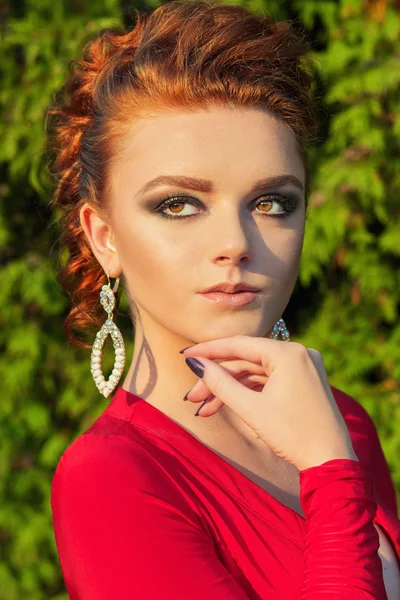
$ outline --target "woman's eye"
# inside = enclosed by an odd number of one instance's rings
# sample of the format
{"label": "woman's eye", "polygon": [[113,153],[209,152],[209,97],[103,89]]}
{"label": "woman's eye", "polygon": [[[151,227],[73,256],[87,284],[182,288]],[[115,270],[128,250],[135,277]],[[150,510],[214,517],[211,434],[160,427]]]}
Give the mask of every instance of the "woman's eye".
{"label": "woman's eye", "polygon": [[198,212],[191,210],[185,210],[185,204],[189,207],[196,208],[196,207],[201,208],[202,204],[198,200],[192,199],[188,197],[182,196],[169,196],[157,207],[156,212],[161,214],[164,217],[174,219],[182,219],[188,217],[194,216]]}
{"label": "woman's eye", "polygon": [[[292,198],[280,195],[273,194],[266,197],[266,195],[252,205],[255,207],[255,212],[264,215],[278,218],[282,218],[286,217],[294,210],[297,205],[297,201]],[[185,205],[194,208],[198,207],[200,203],[189,198],[181,196],[168,197],[156,210],[164,217],[172,219],[183,219],[197,214],[196,211],[185,210]]]}

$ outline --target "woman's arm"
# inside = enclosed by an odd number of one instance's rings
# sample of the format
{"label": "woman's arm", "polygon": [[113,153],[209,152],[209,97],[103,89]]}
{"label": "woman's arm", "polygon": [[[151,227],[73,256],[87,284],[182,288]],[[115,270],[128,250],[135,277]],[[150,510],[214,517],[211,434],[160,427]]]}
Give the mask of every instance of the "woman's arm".
{"label": "woman's arm", "polygon": [[[375,494],[378,500],[388,506],[394,513],[397,517],[397,501],[396,494],[391,475],[374,422],[365,410],[366,415],[365,420],[367,428],[368,434],[369,453],[371,458],[371,467],[374,483]],[[378,532],[380,545],[379,554],[382,564],[384,581],[388,600],[398,600],[400,597],[400,557],[397,557],[395,552],[384,531],[377,523],[373,523]]]}
{"label": "woman's arm", "polygon": [[381,561],[378,554],[379,544],[379,536],[373,524],[377,506],[373,490],[372,472],[358,461],[345,459],[335,459],[313,467],[300,471],[300,498],[306,519],[305,550],[305,580],[301,600],[317,600],[326,596],[330,600],[387,600],[383,578]]}
{"label": "woman's arm", "polygon": [[[211,539],[204,532],[196,514],[173,483],[173,474],[167,473],[139,446],[127,436],[83,434],[62,456],[53,479],[51,504],[56,541],[65,583],[71,600],[132,600],[138,598],[149,600],[188,598],[196,600],[250,600],[246,593],[218,558]],[[355,461],[339,459],[301,472],[303,507],[308,518],[305,554],[306,568],[302,600],[320,600],[325,596],[331,600],[386,600],[378,550],[378,533],[372,526],[375,504],[368,491],[361,465]],[[261,600],[289,600],[280,596],[277,589],[277,594]]]}
{"label": "woman's arm", "polygon": [[396,493],[389,468],[386,460],[374,422],[364,407],[350,395],[339,389],[331,386],[336,401],[345,419],[352,438],[352,442],[360,461],[370,469],[372,475],[374,494],[379,506],[378,514],[384,521],[384,527],[399,541],[395,546],[389,541],[383,528],[375,520],[374,525],[379,537],[380,546],[378,553],[382,563],[384,581],[388,600],[398,600],[400,596],[400,576],[399,572],[400,556],[400,522],[397,515],[398,511]]}
{"label": "woman's arm", "polygon": [[179,600],[248,600],[247,596],[218,558],[212,543],[198,524],[197,519],[168,476],[151,457],[131,439],[121,435],[104,436],[84,434],[63,454],[53,479],[51,502],[56,543],[66,586],[71,600]]}

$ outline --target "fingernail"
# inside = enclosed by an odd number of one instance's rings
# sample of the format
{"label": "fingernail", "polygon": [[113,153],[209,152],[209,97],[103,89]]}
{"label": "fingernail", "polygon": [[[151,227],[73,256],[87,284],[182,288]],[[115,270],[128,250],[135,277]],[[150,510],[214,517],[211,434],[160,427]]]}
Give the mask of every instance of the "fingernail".
{"label": "fingernail", "polygon": [[204,401],[203,402],[197,410],[194,416],[198,416],[201,409],[204,405],[207,402],[208,398]]}
{"label": "fingernail", "polygon": [[187,401],[188,400],[187,395],[188,397],[188,393],[192,390],[189,390],[185,395],[183,399],[185,401]]}
{"label": "fingernail", "polygon": [[181,355],[184,351],[185,350],[193,346],[188,346],[190,347],[187,347],[179,351],[180,354],[181,352]]}
{"label": "fingernail", "polygon": [[199,377],[203,377],[205,369],[205,367],[200,361],[195,358],[189,357],[190,358],[185,358],[185,362],[194,373]]}

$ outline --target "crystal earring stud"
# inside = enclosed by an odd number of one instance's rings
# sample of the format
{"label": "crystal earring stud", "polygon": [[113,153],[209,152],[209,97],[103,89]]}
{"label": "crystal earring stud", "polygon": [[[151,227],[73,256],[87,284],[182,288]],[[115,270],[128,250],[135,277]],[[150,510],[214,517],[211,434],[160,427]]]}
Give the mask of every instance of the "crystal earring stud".
{"label": "crystal earring stud", "polygon": [[[101,328],[96,335],[91,354],[91,372],[97,388],[102,395],[107,398],[112,392],[117,385],[122,375],[125,363],[125,348],[122,335],[116,324],[114,323],[112,314],[115,306],[115,294],[119,285],[119,278],[117,278],[112,289],[111,287],[109,277],[107,274],[108,284],[103,285],[100,294],[100,302],[107,313],[108,317]],[[101,364],[102,356],[102,349],[105,341],[109,334],[112,339],[115,352],[115,358],[113,370],[107,382],[103,374]]]}
{"label": "crystal earring stud", "polygon": [[285,322],[281,317],[276,323],[273,328],[270,338],[275,340],[278,339],[279,333],[282,337],[282,341],[290,341],[290,335]]}

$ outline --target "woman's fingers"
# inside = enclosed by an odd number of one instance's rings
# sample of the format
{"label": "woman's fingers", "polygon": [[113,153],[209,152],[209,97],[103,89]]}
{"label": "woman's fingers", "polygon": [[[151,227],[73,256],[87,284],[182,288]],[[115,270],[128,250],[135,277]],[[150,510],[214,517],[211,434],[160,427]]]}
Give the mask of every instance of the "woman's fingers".
{"label": "woman's fingers", "polygon": [[[209,392],[204,399],[196,401],[199,405],[196,410],[198,410],[202,402],[207,399],[207,401],[201,408],[199,415],[206,417],[211,416],[217,413],[224,405],[224,404],[219,398],[212,395],[211,396]],[[257,375],[245,375],[237,380],[243,385],[254,391],[261,391],[263,388],[268,378]]]}
{"label": "woman's fingers", "polygon": [[[187,362],[194,372],[201,376],[202,383],[192,393],[194,402],[210,397],[210,401],[201,407],[199,415],[206,417],[218,412],[223,404],[236,413],[277,456],[293,464],[300,470],[337,458],[350,458],[357,461],[346,424],[330,389],[322,357],[316,350],[306,348],[303,344],[240,335],[229,338],[222,338],[198,344],[184,351],[184,358],[194,357],[200,364]],[[234,360],[241,359],[263,367],[265,380],[259,373],[240,373],[240,365],[236,364],[239,375],[230,372],[226,364],[216,364],[217,359]],[[203,371],[198,369],[201,364],[205,367]]]}
{"label": "woman's fingers", "polygon": [[203,377],[203,381],[212,394],[226,404],[240,416],[243,414],[243,408],[244,406],[246,415],[243,419],[250,427],[252,421],[257,422],[256,403],[258,399],[258,394],[242,385],[229,371],[222,366],[202,356],[198,358],[205,367],[205,371]]}
{"label": "woman's fingers", "polygon": [[250,361],[251,360],[237,359],[228,360],[220,361],[219,364],[227,368],[230,372],[238,374],[247,372],[256,374],[265,375],[265,371],[261,365]]}
{"label": "woman's fingers", "polygon": [[[262,366],[253,363],[247,360],[228,360],[219,362],[219,365],[224,368],[237,379],[246,374],[246,375],[261,376],[266,382],[266,377],[265,372]],[[205,398],[210,395],[210,391],[203,380],[204,379],[199,379],[187,394],[188,398],[193,402],[197,402],[204,401]]]}
{"label": "woman's fingers", "polygon": [[[273,369],[275,365],[279,363],[282,356],[282,352],[287,352],[288,342],[276,340],[272,340],[268,338],[259,338],[248,336],[237,335],[229,338],[221,338],[199,343],[184,350],[183,354],[185,358],[190,357],[205,357],[211,360],[224,358],[226,360],[239,358],[262,366],[266,369]],[[290,342],[292,346],[299,345],[294,342]],[[264,360],[268,354],[268,361]]]}

